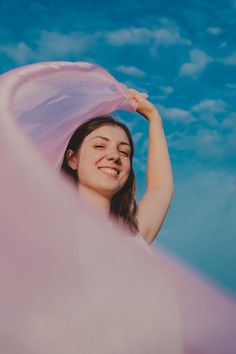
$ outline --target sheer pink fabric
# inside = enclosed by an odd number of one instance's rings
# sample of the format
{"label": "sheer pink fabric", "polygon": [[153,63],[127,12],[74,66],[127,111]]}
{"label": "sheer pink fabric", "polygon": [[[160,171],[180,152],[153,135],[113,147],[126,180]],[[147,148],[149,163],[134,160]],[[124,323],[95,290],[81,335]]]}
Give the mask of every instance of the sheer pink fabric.
{"label": "sheer pink fabric", "polygon": [[133,238],[107,220],[77,195],[73,187],[56,171],[60,165],[65,148],[70,137],[79,124],[90,117],[111,112],[119,108],[133,112],[136,108],[130,97],[127,87],[117,81],[105,70],[93,64],[82,62],[76,63],[55,62],[35,64],[14,70],[1,76],[0,81],[0,153],[1,157],[0,198],[1,223],[0,228],[0,347],[3,354],[30,354],[34,353],[53,354],[95,353],[108,354],[204,353],[208,354],[235,353],[234,329],[236,325],[236,304],[228,295],[205,280],[164,250],[149,250],[141,237]]}

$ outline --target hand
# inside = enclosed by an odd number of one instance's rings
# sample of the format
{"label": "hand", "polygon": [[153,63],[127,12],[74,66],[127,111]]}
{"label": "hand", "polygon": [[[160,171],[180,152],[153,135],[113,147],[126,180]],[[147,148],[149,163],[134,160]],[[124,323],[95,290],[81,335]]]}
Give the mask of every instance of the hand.
{"label": "hand", "polygon": [[136,111],[142,115],[149,120],[154,114],[158,114],[157,110],[153,104],[145,98],[137,91],[133,89],[129,89],[129,91],[131,95],[131,97],[137,105],[137,107]]}

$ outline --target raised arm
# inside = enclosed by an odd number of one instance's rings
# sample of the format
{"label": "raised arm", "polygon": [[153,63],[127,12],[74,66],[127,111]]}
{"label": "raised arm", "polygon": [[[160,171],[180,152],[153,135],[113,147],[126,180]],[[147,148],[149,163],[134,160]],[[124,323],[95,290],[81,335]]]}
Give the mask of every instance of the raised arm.
{"label": "raised arm", "polygon": [[156,237],[163,223],[170,205],[173,195],[174,188],[173,183],[173,176],[167,145],[161,118],[157,110],[153,104],[143,97],[136,90],[130,90],[132,97],[138,104],[137,112],[146,118],[149,122],[149,131],[148,154],[146,181],[146,190],[138,206],[137,218],[138,220],[139,232],[149,245]]}

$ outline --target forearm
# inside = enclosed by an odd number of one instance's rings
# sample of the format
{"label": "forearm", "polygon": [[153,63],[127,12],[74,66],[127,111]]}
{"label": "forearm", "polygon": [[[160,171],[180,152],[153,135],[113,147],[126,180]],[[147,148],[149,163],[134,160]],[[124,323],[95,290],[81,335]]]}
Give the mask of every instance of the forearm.
{"label": "forearm", "polygon": [[173,177],[170,159],[166,140],[163,127],[162,120],[157,110],[155,110],[146,117],[149,122],[149,134],[148,153],[147,168],[146,183],[146,187],[147,191],[155,189],[164,189],[173,194],[174,186],[173,181]]}

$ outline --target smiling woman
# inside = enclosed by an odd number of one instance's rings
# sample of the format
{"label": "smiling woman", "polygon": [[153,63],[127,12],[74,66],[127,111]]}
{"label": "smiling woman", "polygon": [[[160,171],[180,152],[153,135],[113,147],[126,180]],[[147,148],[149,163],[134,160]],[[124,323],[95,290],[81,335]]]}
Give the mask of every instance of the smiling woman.
{"label": "smiling woman", "polygon": [[134,145],[128,128],[122,123],[115,120],[109,116],[99,116],[85,121],[72,135],[65,152],[61,170],[71,176],[78,187],[79,193],[88,198],[107,215],[115,217],[119,224],[124,224],[131,233],[142,236],[146,243],[151,243],[157,235],[166,216],[173,194],[173,182],[172,171],[165,136],[162,126],[162,121],[155,106],[135,90],[130,89],[129,94],[137,106],[137,112],[149,121],[149,144],[146,185],[146,191],[137,207],[135,199],[135,177],[132,162],[134,151]]}
{"label": "smiling woman", "polygon": [[132,234],[140,234],[148,244],[154,240],[158,233],[166,216],[173,194],[173,177],[168,150],[160,116],[155,106],[135,90],[130,89],[129,93],[137,107],[137,112],[149,121],[149,135],[148,158],[146,182],[146,191],[137,207],[135,199],[136,188],[134,171],[132,165],[134,146],[129,129],[122,123],[115,120],[109,116],[99,116],[86,121],[73,133],[65,152],[61,170],[71,176],[77,185],[79,192],[89,199],[107,215],[114,217],[119,224],[124,224]]}

